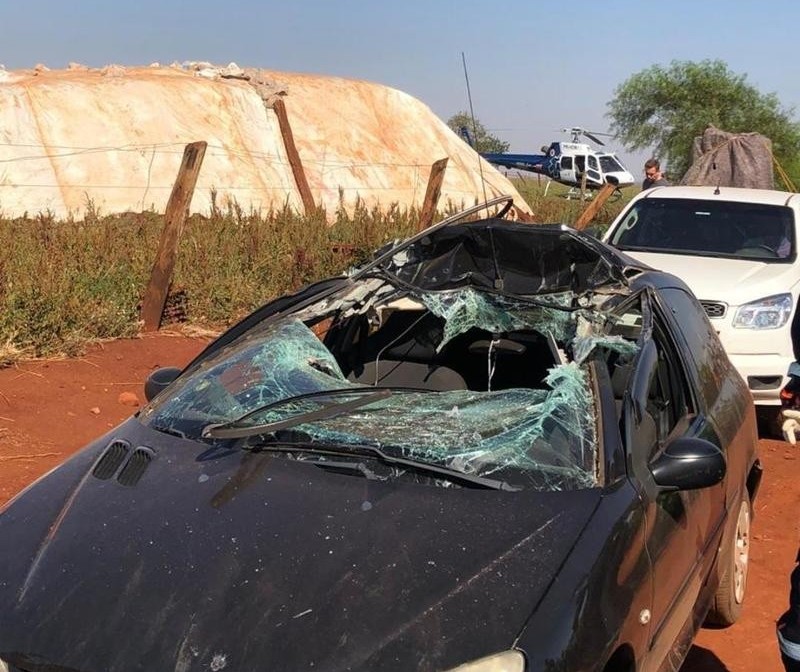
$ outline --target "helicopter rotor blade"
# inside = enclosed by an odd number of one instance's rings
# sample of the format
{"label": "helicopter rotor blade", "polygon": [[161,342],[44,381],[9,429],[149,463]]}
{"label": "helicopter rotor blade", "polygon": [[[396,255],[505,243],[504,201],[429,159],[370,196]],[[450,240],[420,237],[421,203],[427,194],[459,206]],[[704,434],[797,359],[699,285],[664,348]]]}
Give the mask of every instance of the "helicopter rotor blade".
{"label": "helicopter rotor blade", "polygon": [[582,134],[597,144],[601,146],[605,146],[605,143],[598,138],[593,134],[589,132],[584,130]]}

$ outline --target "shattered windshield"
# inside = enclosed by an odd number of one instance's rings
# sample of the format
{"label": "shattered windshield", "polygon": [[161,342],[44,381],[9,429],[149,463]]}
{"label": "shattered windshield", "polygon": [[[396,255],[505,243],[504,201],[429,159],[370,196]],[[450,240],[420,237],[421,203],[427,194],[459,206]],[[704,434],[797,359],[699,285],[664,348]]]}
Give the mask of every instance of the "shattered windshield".
{"label": "shattered windshield", "polygon": [[634,204],[614,232],[610,242],[622,250],[659,252],[740,259],[761,260],[767,263],[790,263],[796,256],[793,213],[790,207],[752,203],[688,199],[642,199]]}
{"label": "shattered windshield", "polygon": [[[139,420],[156,429],[201,441],[227,441],[246,449],[286,442],[342,450],[360,446],[379,449],[383,453],[479,476],[495,475],[520,487],[547,490],[584,488],[596,485],[598,457],[596,410],[589,363],[591,353],[597,346],[619,347],[619,338],[605,335],[605,315],[595,308],[590,287],[610,270],[582,250],[566,273],[542,259],[538,267],[550,280],[546,282],[534,273],[513,272],[495,251],[488,266],[458,243],[429,256],[427,273],[419,250],[409,249],[403,261],[393,260],[390,267],[284,317],[264,321],[186,373],[142,411]],[[512,295],[484,290],[489,277],[492,285],[536,287],[538,291]],[[234,428],[234,433],[216,432],[216,427]]]}

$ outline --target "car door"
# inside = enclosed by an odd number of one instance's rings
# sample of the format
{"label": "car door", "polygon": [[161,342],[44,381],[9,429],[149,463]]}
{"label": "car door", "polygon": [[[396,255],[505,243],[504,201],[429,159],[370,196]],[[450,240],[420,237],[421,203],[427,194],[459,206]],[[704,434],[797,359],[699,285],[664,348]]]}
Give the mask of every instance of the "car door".
{"label": "car door", "polygon": [[690,359],[681,353],[671,325],[652,291],[643,296],[642,306],[644,338],[640,341],[641,349],[635,361],[623,407],[623,420],[629,458],[630,475],[639,488],[647,520],[647,548],[652,564],[654,591],[649,609],[650,627],[649,668],[656,669],[679,641],[688,645],[685,635],[693,633],[693,619],[702,618],[698,601],[703,585],[709,574],[721,533],[725,504],[723,484],[704,489],[666,492],[658,490],[649,467],[673,441],[681,437],[700,437],[714,441],[715,437],[702,412],[698,395],[690,384],[693,379],[687,367],[692,365]]}
{"label": "car door", "polygon": [[588,161],[587,178],[590,183],[599,185],[602,184],[602,178],[599,163],[597,159],[594,155],[588,155]]}

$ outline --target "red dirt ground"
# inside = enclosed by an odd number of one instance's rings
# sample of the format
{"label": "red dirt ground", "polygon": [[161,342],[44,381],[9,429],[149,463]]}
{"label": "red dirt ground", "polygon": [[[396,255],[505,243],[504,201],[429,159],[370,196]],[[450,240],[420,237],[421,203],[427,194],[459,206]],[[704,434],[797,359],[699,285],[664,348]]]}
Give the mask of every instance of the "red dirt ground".
{"label": "red dirt ground", "polygon": [[[134,396],[143,404],[142,384],[147,374],[159,366],[183,366],[206,345],[206,340],[165,333],[129,340],[120,340],[93,347],[80,359],[26,362],[0,371],[0,506],[27,484],[61,462],[67,456],[135,412]],[[788,579],[798,547],[798,514],[800,499],[800,445],[796,448],[780,441],[760,440],[760,452],[765,471],[761,489],[756,502],[747,603],[741,621],[727,630],[702,630],[681,672],[782,672],[774,634],[774,623],[788,600]]]}

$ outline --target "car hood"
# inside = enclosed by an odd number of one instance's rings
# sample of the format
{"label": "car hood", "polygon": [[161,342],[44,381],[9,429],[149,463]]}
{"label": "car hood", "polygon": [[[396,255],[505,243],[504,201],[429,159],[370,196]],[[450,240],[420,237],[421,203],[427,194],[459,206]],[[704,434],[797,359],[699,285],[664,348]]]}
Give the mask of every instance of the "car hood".
{"label": "car hood", "polygon": [[17,498],[0,517],[0,537],[15,540],[0,553],[4,569],[0,587],[0,656],[79,671],[233,669],[440,669],[510,646],[558,571],[600,501],[600,490],[515,493],[374,481],[335,473],[272,454],[217,450],[149,430],[132,418],[113,434],[147,454],[133,474],[98,466],[111,437],[95,443]]}
{"label": "car hood", "polygon": [[769,296],[787,292],[797,283],[796,265],[781,263],[771,263],[734,259],[626,251],[628,255],[652,267],[675,275],[685,281],[699,300],[722,301],[731,305],[738,305]]}

